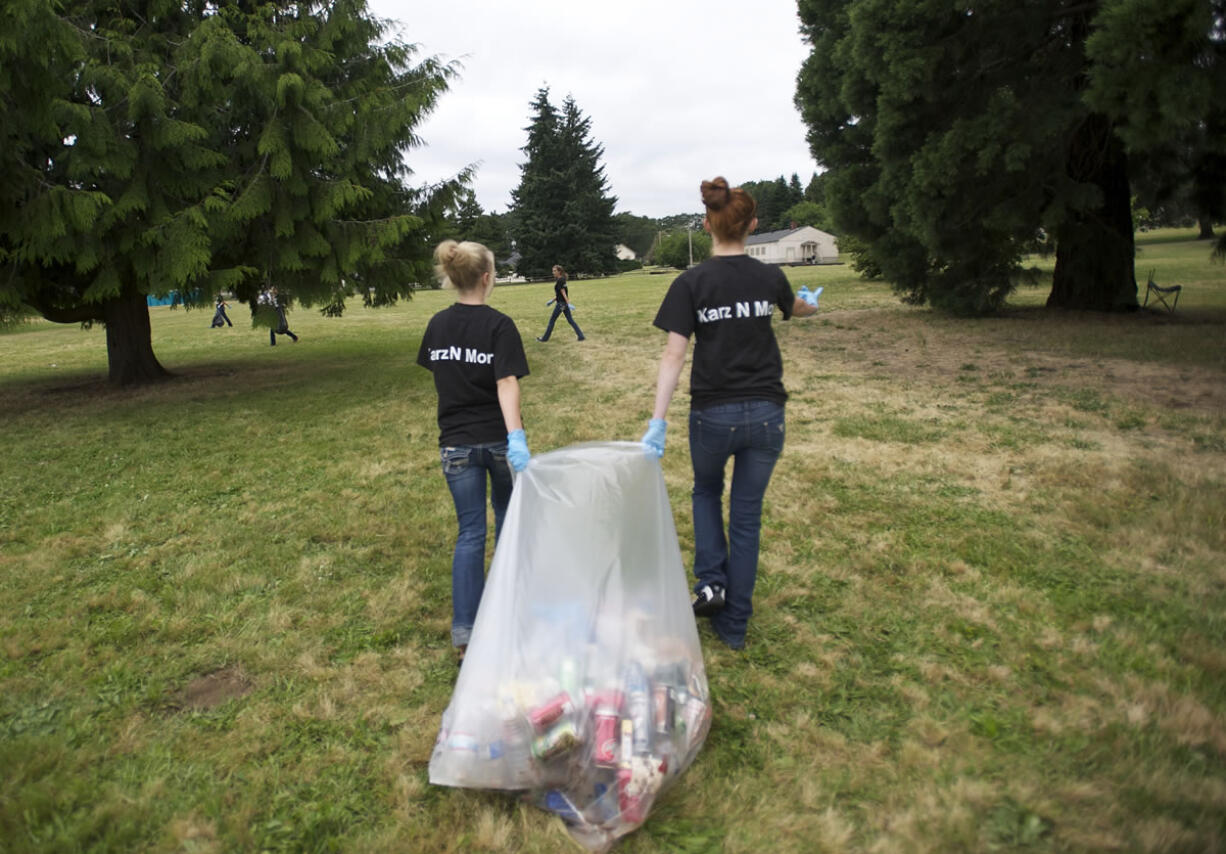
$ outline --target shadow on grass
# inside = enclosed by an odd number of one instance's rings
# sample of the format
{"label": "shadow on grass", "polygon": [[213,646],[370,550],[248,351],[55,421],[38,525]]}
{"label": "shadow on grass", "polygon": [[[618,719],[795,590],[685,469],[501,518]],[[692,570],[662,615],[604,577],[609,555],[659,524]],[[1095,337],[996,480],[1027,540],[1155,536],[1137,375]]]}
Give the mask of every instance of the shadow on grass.
{"label": "shadow on grass", "polygon": [[49,377],[13,380],[0,385],[6,417],[20,417],[53,408],[68,410],[126,408],[134,405],[249,401],[254,396],[265,395],[281,399],[330,390],[345,397],[360,390],[377,394],[430,387],[430,374],[415,365],[416,344],[409,350],[392,354],[377,347],[297,351],[292,357],[270,360],[257,357],[240,360],[197,362],[171,368],[168,379],[129,387],[113,387],[102,373],[82,371]]}

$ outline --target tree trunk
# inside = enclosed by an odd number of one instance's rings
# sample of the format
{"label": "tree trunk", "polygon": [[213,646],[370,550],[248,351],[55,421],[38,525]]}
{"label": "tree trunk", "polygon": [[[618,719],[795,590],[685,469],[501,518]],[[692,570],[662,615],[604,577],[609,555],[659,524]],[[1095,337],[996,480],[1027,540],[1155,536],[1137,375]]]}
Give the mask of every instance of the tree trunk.
{"label": "tree trunk", "polygon": [[1198,240],[1210,240],[1214,238],[1213,223],[1211,216],[1207,214],[1203,214],[1198,218],[1199,230]]}
{"label": "tree trunk", "polygon": [[102,304],[103,308],[109,368],[108,377],[110,384],[118,386],[128,386],[165,380],[171,376],[159,363],[152,349],[150,320],[146,297],[133,289],[126,288],[121,295]]}
{"label": "tree trunk", "polygon": [[1130,187],[1126,155],[1108,120],[1103,115],[1091,114],[1073,133],[1067,156],[1067,172],[1074,181],[1096,185],[1102,200],[1097,207],[1074,213],[1056,231],[1057,250],[1052,289],[1047,302],[1048,307],[1101,311],[1133,310],[1138,306],[1134,262],[1135,249],[1131,213]]}

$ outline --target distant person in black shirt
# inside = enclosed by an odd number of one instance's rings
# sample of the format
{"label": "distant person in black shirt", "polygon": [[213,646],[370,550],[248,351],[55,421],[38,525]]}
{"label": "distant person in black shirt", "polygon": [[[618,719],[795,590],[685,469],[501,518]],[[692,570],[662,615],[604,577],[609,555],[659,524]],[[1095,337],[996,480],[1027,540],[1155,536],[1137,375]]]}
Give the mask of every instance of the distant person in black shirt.
{"label": "distant person in black shirt", "polygon": [[261,295],[260,302],[271,307],[275,311],[276,317],[274,325],[270,327],[270,345],[275,347],[277,334],[288,335],[294,343],[298,343],[299,337],[289,329],[286,312],[286,301],[278,292],[276,287],[271,287]]}
{"label": "distant person in black shirt", "polygon": [[[689,441],[694,477],[692,504],[695,547],[695,615],[710,617],[713,630],[731,649],[743,648],[757,571],[763,497],[784,442],[784,405],[787,395],[782,382],[782,358],[770,323],[777,308],[785,320],[815,314],[817,299],[805,287],[797,298],[780,268],[767,265],[745,254],[745,237],[757,227],[755,200],[741,188],[730,189],[724,177],[700,184],[706,212],[704,227],[713,237],[712,258],[678,276],[670,286],[653,323],[669,334],[659,368],[653,415],[642,441],[648,453],[663,456],[667,426],[665,417],[685,361],[690,335],[695,337],[690,389]],[[725,466],[729,457],[734,457],[727,536],[721,519]]]}
{"label": "distant person in black shirt", "polygon": [[215,313],[211,322],[211,328],[217,328],[225,326],[233,326],[226,312],[227,304],[219,293],[216,300]]}
{"label": "distant person in black shirt", "polygon": [[541,342],[547,342],[551,336],[555,323],[560,315],[564,314],[567,321],[574,330],[579,341],[585,340],[584,334],[573,318],[571,305],[569,299],[566,272],[560,265],[556,265],[551,269],[555,279],[555,296],[553,300],[554,306],[553,312],[543,335],[536,339]]}
{"label": "distant person in black shirt", "polygon": [[488,479],[495,519],[495,539],[499,536],[514,482],[511,470],[522,471],[530,459],[521,417],[519,379],[530,372],[519,333],[512,319],[485,304],[494,286],[494,255],[480,243],[447,240],[435,250],[436,272],[444,284],[459,292],[456,303],[432,316],[424,333],[416,362],[432,372],[437,393],[440,454],[443,472],[455,505],[459,528],[452,561],[452,641],[462,656],[470,637],[485,581],[486,493]]}

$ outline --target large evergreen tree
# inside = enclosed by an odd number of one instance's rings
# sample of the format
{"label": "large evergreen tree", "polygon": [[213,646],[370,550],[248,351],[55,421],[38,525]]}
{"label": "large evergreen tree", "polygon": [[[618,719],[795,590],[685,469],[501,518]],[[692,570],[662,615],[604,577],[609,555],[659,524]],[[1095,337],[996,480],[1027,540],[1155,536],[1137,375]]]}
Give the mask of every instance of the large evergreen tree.
{"label": "large evergreen tree", "polygon": [[616,235],[613,213],[616,199],[610,195],[602,164],[603,147],[590,139],[590,120],[581,113],[572,97],[567,97],[560,112],[550,103],[548,87],[539,89],[531,105],[534,111],[523,152],[528,156],[521,168],[521,182],[512,194],[510,229],[520,256],[519,273],[531,277],[547,276],[553,265],[559,264],[573,274],[603,274],[617,270],[615,251]]}
{"label": "large evergreen tree", "polygon": [[52,321],[106,324],[110,381],[122,385],[166,376],[152,349],[146,296],[176,292],[202,303],[224,288],[249,301],[270,283],[291,299],[340,311],[345,293],[357,288],[368,301],[388,302],[428,274],[425,214],[457,187],[450,181],[431,194],[406,189],[405,151],[418,142],[413,131],[446,87],[452,70],[432,59],[416,62],[410,45],[383,42],[385,24],[371,17],[363,0],[252,3],[232,0],[13,0],[0,9],[0,312],[30,307]]}
{"label": "large evergreen tree", "polygon": [[822,176],[827,206],[863,269],[886,276],[907,299],[970,314],[998,308],[1016,283],[1024,256],[1040,237],[1054,244],[1057,261],[1048,303],[1058,307],[1109,310],[1136,306],[1129,170],[1177,136],[1191,141],[1200,157],[1223,145],[1203,133],[1223,104],[1223,0],[990,0],[972,5],[960,0],[799,0],[802,29],[813,50],[799,75],[796,102],[809,129],[808,141],[817,160],[830,170]]}

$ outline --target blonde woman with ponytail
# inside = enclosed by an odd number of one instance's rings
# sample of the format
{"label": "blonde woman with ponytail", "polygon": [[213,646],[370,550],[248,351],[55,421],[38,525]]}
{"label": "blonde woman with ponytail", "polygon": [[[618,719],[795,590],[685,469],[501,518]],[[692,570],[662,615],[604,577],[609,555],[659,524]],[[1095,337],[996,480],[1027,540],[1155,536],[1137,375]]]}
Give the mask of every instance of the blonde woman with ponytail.
{"label": "blonde woman with ponytail", "polygon": [[431,317],[422,339],[416,363],[432,372],[437,394],[440,453],[443,472],[455,505],[459,527],[452,560],[452,641],[462,657],[470,637],[485,581],[486,504],[487,480],[495,519],[495,539],[499,536],[513,485],[512,471],[523,471],[530,459],[521,417],[519,379],[530,373],[520,334],[511,318],[486,305],[494,286],[494,256],[480,243],[447,240],[435,250],[436,273],[445,286],[457,291],[456,303]]}
{"label": "blonde woman with ponytail", "polygon": [[[678,276],[669,288],[653,323],[668,335],[658,372],[653,414],[642,440],[647,454],[663,456],[667,429],[666,414],[685,362],[690,336],[695,338],[690,387],[689,445],[694,475],[692,503],[694,533],[695,615],[709,617],[714,632],[728,646],[736,650],[744,647],[757,571],[763,497],[784,442],[784,405],[787,395],[782,382],[782,359],[771,325],[776,308],[784,320],[815,314],[818,299],[805,288],[795,297],[782,270],[749,257],[745,252],[746,236],[757,227],[756,202],[747,192],[718,177],[700,184],[706,214],[703,225],[713,238],[712,258]],[[730,456],[734,462],[729,494],[729,520],[726,532],[723,521],[724,471]]]}

